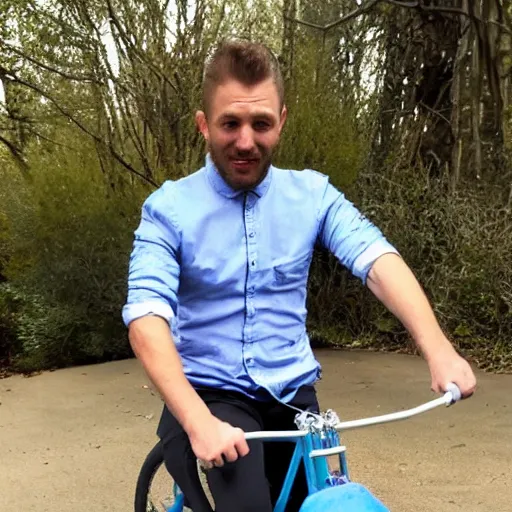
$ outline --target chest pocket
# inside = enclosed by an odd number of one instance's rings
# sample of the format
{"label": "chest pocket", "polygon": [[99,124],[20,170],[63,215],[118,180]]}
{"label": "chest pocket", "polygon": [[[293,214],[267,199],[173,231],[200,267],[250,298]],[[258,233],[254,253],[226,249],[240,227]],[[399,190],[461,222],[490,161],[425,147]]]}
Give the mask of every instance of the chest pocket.
{"label": "chest pocket", "polygon": [[274,268],[274,279],[277,284],[285,284],[300,283],[306,281],[308,275],[310,262],[312,258],[308,255],[307,257],[277,265]]}

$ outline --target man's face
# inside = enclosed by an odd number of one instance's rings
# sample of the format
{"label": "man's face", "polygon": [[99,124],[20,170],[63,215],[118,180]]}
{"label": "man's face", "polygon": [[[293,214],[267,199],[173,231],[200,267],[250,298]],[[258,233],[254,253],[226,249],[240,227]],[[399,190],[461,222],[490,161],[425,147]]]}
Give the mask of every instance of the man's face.
{"label": "man's face", "polygon": [[279,140],[280,134],[286,118],[286,107],[281,108],[276,86],[271,78],[252,86],[246,86],[232,78],[215,88],[211,97],[207,116],[202,112],[196,113],[196,120],[199,128],[208,143],[210,154],[220,174],[232,188],[245,190],[253,188],[263,180],[270,164],[273,151]]}

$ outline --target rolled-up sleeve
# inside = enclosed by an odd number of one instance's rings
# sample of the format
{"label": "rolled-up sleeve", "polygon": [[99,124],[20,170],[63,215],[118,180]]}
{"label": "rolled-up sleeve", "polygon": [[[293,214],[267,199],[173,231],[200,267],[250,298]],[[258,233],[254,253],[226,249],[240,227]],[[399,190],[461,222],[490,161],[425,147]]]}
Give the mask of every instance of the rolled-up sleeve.
{"label": "rolled-up sleeve", "polygon": [[339,191],[328,182],[322,200],[320,212],[321,218],[319,237],[321,245],[331,251],[344,266],[349,269],[352,274],[366,284],[368,274],[373,264],[378,258],[387,253],[399,254],[396,248],[388,241],[380,230],[372,223]]}
{"label": "rolled-up sleeve", "polygon": [[170,322],[176,313],[180,271],[179,260],[180,234],[176,217],[172,209],[172,202],[171,183],[169,182],[151,195],[145,202],[142,208],[141,220],[134,236],[134,241],[129,263],[127,300],[122,311],[123,320],[126,326],[136,319],[146,315],[158,315]]}

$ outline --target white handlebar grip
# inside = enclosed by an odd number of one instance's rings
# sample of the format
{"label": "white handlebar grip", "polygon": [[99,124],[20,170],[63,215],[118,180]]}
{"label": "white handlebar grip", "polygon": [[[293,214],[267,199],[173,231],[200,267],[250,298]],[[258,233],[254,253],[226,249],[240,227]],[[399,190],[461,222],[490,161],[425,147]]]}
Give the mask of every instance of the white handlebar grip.
{"label": "white handlebar grip", "polygon": [[461,392],[458,386],[454,383],[449,383],[446,387],[446,392],[447,392],[451,393],[452,397],[452,403],[456,402],[461,400],[462,396]]}

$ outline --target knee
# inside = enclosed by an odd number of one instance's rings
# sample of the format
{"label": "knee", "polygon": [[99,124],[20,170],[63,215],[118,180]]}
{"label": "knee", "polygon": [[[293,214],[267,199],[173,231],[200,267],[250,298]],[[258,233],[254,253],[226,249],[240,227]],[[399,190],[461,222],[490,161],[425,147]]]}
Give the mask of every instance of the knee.
{"label": "knee", "polygon": [[197,463],[192,451],[188,437],[184,434],[178,434],[169,439],[164,438],[162,441],[165,466],[168,472],[175,478],[184,472],[189,473],[192,469],[195,473],[197,470]]}
{"label": "knee", "polygon": [[208,477],[208,481],[216,507],[215,512],[272,512],[272,506],[269,486],[266,478],[252,478],[248,475],[243,475],[247,478],[240,478],[242,475],[236,474],[235,463],[232,467],[228,466],[212,470]]}

